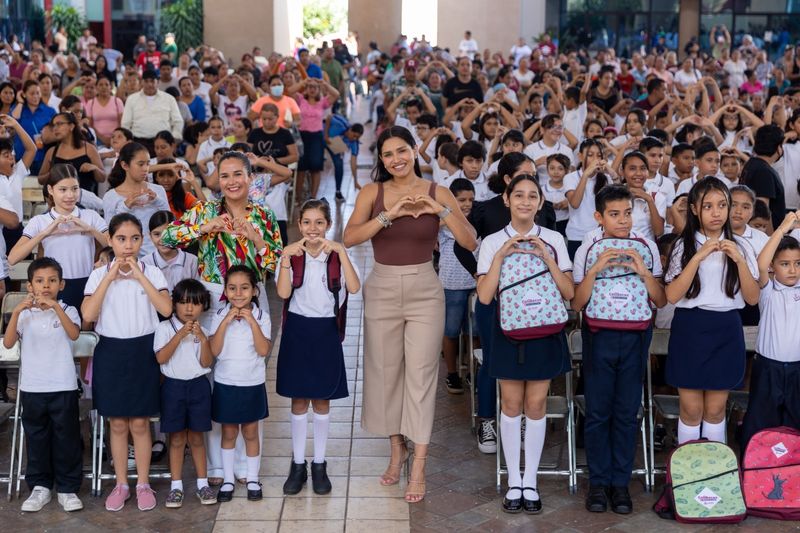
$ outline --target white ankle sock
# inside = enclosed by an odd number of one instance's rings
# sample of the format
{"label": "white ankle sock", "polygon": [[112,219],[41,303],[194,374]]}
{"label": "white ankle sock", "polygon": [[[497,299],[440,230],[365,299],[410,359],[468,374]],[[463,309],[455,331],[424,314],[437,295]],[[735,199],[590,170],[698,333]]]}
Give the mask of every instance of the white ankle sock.
{"label": "white ankle sock", "polygon": [[[503,451],[506,462],[508,473],[508,487],[522,487],[520,468],[521,436],[521,426],[522,414],[515,417],[509,417],[501,412],[500,419],[500,433]],[[521,490],[508,490],[506,497],[509,499],[519,499],[521,496]]]}
{"label": "white ankle sock", "polygon": [[208,483],[208,478],[197,478],[197,489],[199,490],[210,485]]}
{"label": "white ankle sock", "polygon": [[171,482],[171,486],[170,490],[178,490],[183,491],[183,485],[182,480],[172,480]]}
{"label": "white ankle sock", "polygon": [[304,413],[300,415],[291,414],[292,445],[293,449],[293,461],[297,464],[302,464],[305,460],[305,450],[307,434],[307,413]]}
{"label": "white ankle sock", "polygon": [[315,413],[313,419],[314,443],[314,463],[320,464],[325,462],[326,450],[330,421],[330,413],[320,414]]}
{"label": "white ankle sock", "polygon": [[247,482],[259,482],[259,474],[261,459],[259,455],[253,457],[247,456],[246,460],[247,468]]}
{"label": "white ankle sock", "polygon": [[686,442],[691,440],[695,440],[700,438],[700,425],[694,426],[689,426],[679,419],[678,424],[678,444],[682,444]]}
{"label": "white ankle sock", "polygon": [[710,441],[715,441],[725,443],[726,441],[726,419],[724,419],[718,423],[713,423],[703,420],[702,425],[702,436]]}
{"label": "white ankle sock", "polygon": [[234,483],[234,472],[235,452],[235,448],[227,449],[221,448],[221,457],[223,469],[223,479],[224,483]]}
{"label": "white ankle sock", "polygon": [[[537,488],[537,473],[542,453],[546,432],[546,417],[536,420],[526,417],[526,431],[524,445],[525,468],[522,483],[523,487]],[[525,493],[526,498],[534,501],[539,499],[538,492],[533,492],[529,491]]]}

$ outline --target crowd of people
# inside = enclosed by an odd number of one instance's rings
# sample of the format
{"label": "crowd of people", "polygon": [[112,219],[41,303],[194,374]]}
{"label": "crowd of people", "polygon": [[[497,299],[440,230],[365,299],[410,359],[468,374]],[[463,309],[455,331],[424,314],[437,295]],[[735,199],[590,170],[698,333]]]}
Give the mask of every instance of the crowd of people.
{"label": "crowd of people", "polygon": [[[543,510],[536,477],[546,435],[545,410],[550,381],[572,368],[564,330],[568,306],[583,317],[584,442],[589,470],[588,511],[633,512],[628,486],[634,461],[642,381],[654,326],[673,331],[657,385],[676,389],[681,401],[675,441],[727,440],[726,405],[730,389],[749,388],[751,402],[740,428],[742,447],[758,429],[800,421],[800,406],[793,402],[800,339],[790,317],[800,289],[800,191],[800,46],[790,46],[774,64],[749,38],[735,48],[725,27],[713,28],[709,51],[693,40],[682,57],[662,47],[618,59],[614,49],[563,51],[549,36],[532,45],[522,38],[507,51],[482,52],[469,31],[456,52],[400,37],[389,55],[372,42],[364,56],[353,56],[341,41],[286,56],[254,49],[237,63],[209,45],[183,51],[142,37],[130,58],[85,35],[74,57],[57,43],[27,51],[6,45],[10,74],[0,87],[0,216],[9,266],[35,256],[28,269],[27,297],[14,309],[3,340],[7,349],[21,342],[20,381],[28,455],[26,481],[32,491],[22,511],[40,511],[55,491],[64,510],[80,510],[81,444],[76,388],[85,386],[99,415],[108,418],[116,482],[105,508],[120,511],[130,497],[128,469],[136,469],[138,509],[151,510],[158,504],[148,481],[153,445],[149,416],[161,415],[156,434],[168,434],[171,481],[166,507],[183,505],[183,450],[189,445],[197,477],[197,496],[203,504],[231,501],[237,480],[246,484],[248,499],[258,500],[263,420],[268,414],[264,363],[273,346],[266,282],[286,301],[278,359],[277,393],[291,399],[292,458],[283,493],[298,494],[308,480],[308,409],[313,409],[314,456],[310,468],[314,493],[330,493],[325,457],[330,401],[349,395],[341,343],[347,294],[359,291],[363,282],[346,249],[370,241],[376,262],[364,282],[364,348],[363,427],[390,439],[391,457],[379,483],[396,485],[414,446],[405,498],[411,504],[425,499],[425,465],[432,432],[440,355],[447,367],[444,385],[453,395],[465,392],[457,361],[471,294],[478,293],[474,316],[484,359],[477,376],[478,449],[496,453],[498,429],[509,474],[502,510],[535,514]],[[344,200],[344,156],[348,156],[357,198],[340,243],[325,239],[332,223],[330,203]],[[91,365],[76,380],[69,342],[88,328],[100,335]],[[23,222],[22,184],[27,176],[38,176],[50,209]],[[375,128],[373,181],[358,183],[356,160],[365,124]],[[348,122],[349,103],[360,92],[370,100],[367,124]],[[327,157],[334,171],[335,197],[317,199]],[[742,325],[759,325],[756,356],[746,354]],[[288,219],[287,192],[296,168],[297,221]],[[500,413],[495,413],[495,379],[500,382]],[[296,223],[300,238],[290,243],[288,227]]]}

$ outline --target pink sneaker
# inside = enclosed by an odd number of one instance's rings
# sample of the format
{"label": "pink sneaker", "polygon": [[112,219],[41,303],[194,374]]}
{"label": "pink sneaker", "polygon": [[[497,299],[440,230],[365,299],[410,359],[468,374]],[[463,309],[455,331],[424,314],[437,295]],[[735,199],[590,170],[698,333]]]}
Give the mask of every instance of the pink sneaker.
{"label": "pink sneaker", "polygon": [[136,490],[138,507],[140,511],[148,511],[154,509],[157,504],[155,496],[155,491],[152,490],[149,485],[137,485]]}
{"label": "pink sneaker", "polygon": [[126,501],[130,498],[130,493],[127,485],[116,485],[105,501],[105,508],[109,511],[116,512],[122,510]]}

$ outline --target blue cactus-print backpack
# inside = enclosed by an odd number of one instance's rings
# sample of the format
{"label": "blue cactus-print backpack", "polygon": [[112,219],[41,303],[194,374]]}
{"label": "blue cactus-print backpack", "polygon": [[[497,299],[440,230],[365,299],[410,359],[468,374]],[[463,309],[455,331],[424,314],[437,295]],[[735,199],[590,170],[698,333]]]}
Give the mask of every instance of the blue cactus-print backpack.
{"label": "blue cactus-print backpack", "polygon": [[[544,338],[561,332],[569,319],[563,298],[544,260],[536,255],[525,253],[513,253],[505,257],[501,265],[498,293],[498,311],[501,330],[510,340],[523,341]],[[524,241],[517,244],[519,249],[533,249],[533,244]],[[557,253],[554,248],[545,242],[548,253],[557,260]]]}
{"label": "blue cactus-print backpack", "polygon": [[[602,329],[638,331],[646,330],[651,325],[653,316],[648,293],[644,280],[629,267],[622,265],[605,267],[596,278],[591,297],[583,313],[584,319],[591,331]],[[639,253],[648,269],[652,271],[655,259],[649,246],[644,240],[636,238],[603,238],[594,242],[588,249],[584,273],[588,272],[603,252],[609,249],[632,249]]]}

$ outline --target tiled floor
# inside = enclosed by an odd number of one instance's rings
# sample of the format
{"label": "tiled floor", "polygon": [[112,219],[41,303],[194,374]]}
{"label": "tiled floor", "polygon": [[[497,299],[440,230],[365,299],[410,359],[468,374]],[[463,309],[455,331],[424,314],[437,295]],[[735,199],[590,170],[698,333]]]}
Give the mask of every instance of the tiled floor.
{"label": "tiled floor", "polygon": [[[289,400],[269,392],[270,418],[265,422],[261,472],[265,499],[258,503],[246,501],[243,486],[238,486],[233,502],[216,506],[202,506],[190,495],[181,510],[167,510],[162,504],[169,487],[167,480],[153,481],[161,506],[152,512],[140,513],[131,501],[121,513],[105,512],[102,498],[91,498],[87,483],[81,495],[87,509],[67,516],[54,501],[41,513],[24,514],[19,511],[20,500],[0,501],[0,532],[58,531],[187,531],[235,533],[265,532],[364,533],[477,531],[481,532],[619,532],[714,531],[781,532],[800,529],[797,523],[749,519],[739,526],[683,526],[659,519],[650,509],[656,497],[636,482],[631,485],[636,508],[633,515],[591,514],[584,510],[585,480],[581,478],[578,495],[569,494],[565,478],[539,477],[545,512],[536,517],[503,514],[495,484],[495,457],[479,453],[470,427],[467,395],[449,395],[443,386],[439,386],[434,428],[427,467],[427,499],[413,507],[403,501],[404,482],[391,488],[379,485],[378,476],[387,466],[390,448],[387,440],[367,433],[360,428],[362,339],[362,303],[360,294],[350,300],[348,311],[348,335],[343,345],[351,397],[333,402],[328,455],[329,474],[334,488],[329,496],[314,496],[309,485],[297,496],[283,497],[282,490],[291,455]],[[350,190],[346,203],[336,205],[332,200],[332,176],[326,176],[321,192],[335,205],[332,237],[339,239],[356,197],[346,176],[345,190]],[[564,428],[556,423],[548,434],[543,463],[556,462],[563,453]],[[371,250],[367,244],[350,251],[363,277],[369,272],[372,262]],[[7,470],[10,438],[9,424],[0,427],[0,472]],[[363,140],[359,178],[363,184],[368,180],[370,136]],[[274,391],[277,346],[268,364],[267,391]],[[274,331],[280,321],[280,303],[270,288],[270,303]],[[187,456],[185,482],[187,488],[193,486],[193,469]],[[312,452],[313,429],[310,422],[307,454]],[[658,478],[658,491],[664,478]],[[27,488],[20,497],[27,498]]]}

